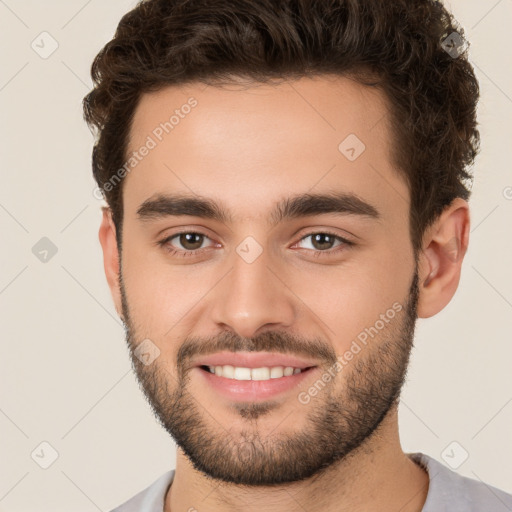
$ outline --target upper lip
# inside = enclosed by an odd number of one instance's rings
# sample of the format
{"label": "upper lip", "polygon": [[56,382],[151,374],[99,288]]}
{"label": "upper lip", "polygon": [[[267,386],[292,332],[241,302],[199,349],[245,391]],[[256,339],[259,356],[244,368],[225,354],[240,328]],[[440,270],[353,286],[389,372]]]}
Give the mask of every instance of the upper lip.
{"label": "upper lip", "polygon": [[219,352],[211,355],[198,358],[193,365],[198,366],[218,366],[231,365],[237,367],[255,368],[264,367],[274,367],[278,366],[289,367],[304,369],[310,367],[316,366],[319,364],[312,360],[308,360],[291,354],[287,354],[266,352]]}

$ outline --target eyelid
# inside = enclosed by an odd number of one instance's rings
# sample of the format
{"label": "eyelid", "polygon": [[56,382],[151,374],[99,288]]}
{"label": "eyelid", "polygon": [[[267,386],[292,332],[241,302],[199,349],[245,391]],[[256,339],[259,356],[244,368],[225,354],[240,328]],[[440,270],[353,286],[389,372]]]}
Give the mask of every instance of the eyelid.
{"label": "eyelid", "polygon": [[334,247],[323,251],[311,249],[307,249],[308,251],[312,251],[316,254],[327,254],[327,255],[335,253],[339,250],[350,247],[355,245],[355,243],[349,239],[342,236],[328,229],[318,229],[320,230],[311,231],[303,235],[292,247],[294,247],[305,239],[318,234],[323,234],[328,235],[336,239],[341,243]]}
{"label": "eyelid", "polygon": [[[212,241],[213,241],[211,237],[207,234],[198,229],[185,229],[180,231],[179,231],[170,235],[166,236],[161,240],[157,241],[157,245],[164,246],[170,243],[170,241],[179,236],[185,234],[194,234],[202,236]],[[177,252],[185,252],[189,254],[194,254],[207,248],[204,247],[199,249],[193,250],[176,249],[173,247]],[[214,242],[213,246],[214,245],[219,243]]]}
{"label": "eyelid", "polygon": [[350,238],[360,238],[345,230],[341,230],[346,235],[338,233],[340,232],[334,228],[326,228],[318,227],[320,228],[312,227],[314,228],[309,227],[302,230],[297,231],[298,241],[310,236],[317,234],[327,234],[350,243],[356,243]]}

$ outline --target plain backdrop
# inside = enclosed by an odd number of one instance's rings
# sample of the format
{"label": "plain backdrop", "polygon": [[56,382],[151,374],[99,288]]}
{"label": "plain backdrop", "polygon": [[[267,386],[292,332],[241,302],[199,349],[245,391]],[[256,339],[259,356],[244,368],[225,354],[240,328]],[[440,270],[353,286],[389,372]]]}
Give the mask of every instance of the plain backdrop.
{"label": "plain backdrop", "polygon": [[[89,512],[110,510],[175,466],[174,442],[157,423],[132,374],[121,321],[117,318],[103,272],[102,257],[97,236],[101,203],[94,196],[90,160],[93,138],[82,119],[81,100],[91,87],[89,71],[94,56],[112,36],[121,16],[135,5],[135,0],[46,0],[0,0],[1,63],[0,68],[0,154],[1,158],[0,219],[1,238],[0,265],[1,351],[0,364],[0,511]],[[512,227],[512,177],[511,170],[512,72],[508,39],[512,25],[512,0],[452,0],[450,5],[471,43],[470,57],[482,86],[479,113],[482,151],[475,164],[471,214],[471,238],[459,288],[451,303],[436,317],[418,322],[415,346],[400,412],[402,446],[406,452],[422,451],[447,464],[447,453],[460,473],[512,492]]]}

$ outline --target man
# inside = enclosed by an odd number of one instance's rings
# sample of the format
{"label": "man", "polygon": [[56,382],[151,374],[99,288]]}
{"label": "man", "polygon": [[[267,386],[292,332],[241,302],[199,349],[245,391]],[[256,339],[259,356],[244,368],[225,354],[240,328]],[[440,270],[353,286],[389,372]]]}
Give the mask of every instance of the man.
{"label": "man", "polygon": [[457,288],[469,234],[469,168],[478,150],[479,136],[476,126],[477,81],[460,43],[462,33],[441,3],[427,0],[240,1],[150,0],[142,2],[122,18],[114,37],[97,56],[91,72],[96,86],[84,100],[85,119],[99,133],[93,152],[93,173],[107,202],[100,231],[106,275],[117,310],[123,320],[134,370],[157,418],[177,443],[177,466],[116,510],[122,512],[270,510],[417,512],[512,510],[512,495],[458,475],[423,453],[404,454],[399,441],[397,409],[413,342],[415,319],[433,316],[448,304]]}

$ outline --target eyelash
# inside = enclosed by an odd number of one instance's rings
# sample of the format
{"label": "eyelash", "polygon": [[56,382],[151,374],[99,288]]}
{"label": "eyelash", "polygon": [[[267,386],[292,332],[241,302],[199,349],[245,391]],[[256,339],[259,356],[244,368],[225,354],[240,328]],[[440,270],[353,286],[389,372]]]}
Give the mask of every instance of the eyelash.
{"label": "eyelash", "polygon": [[[315,258],[322,257],[325,255],[330,256],[355,245],[355,243],[327,230],[322,230],[309,233],[303,236],[299,241],[300,242],[309,237],[319,234],[325,234],[333,237],[342,243],[337,247],[323,251],[315,249],[313,253]],[[194,256],[205,249],[205,248],[188,251],[176,249],[168,245],[171,240],[183,234],[195,234],[209,238],[206,234],[196,231],[182,231],[169,236],[162,240],[157,242],[157,244],[165,249],[171,256],[186,257]]]}

